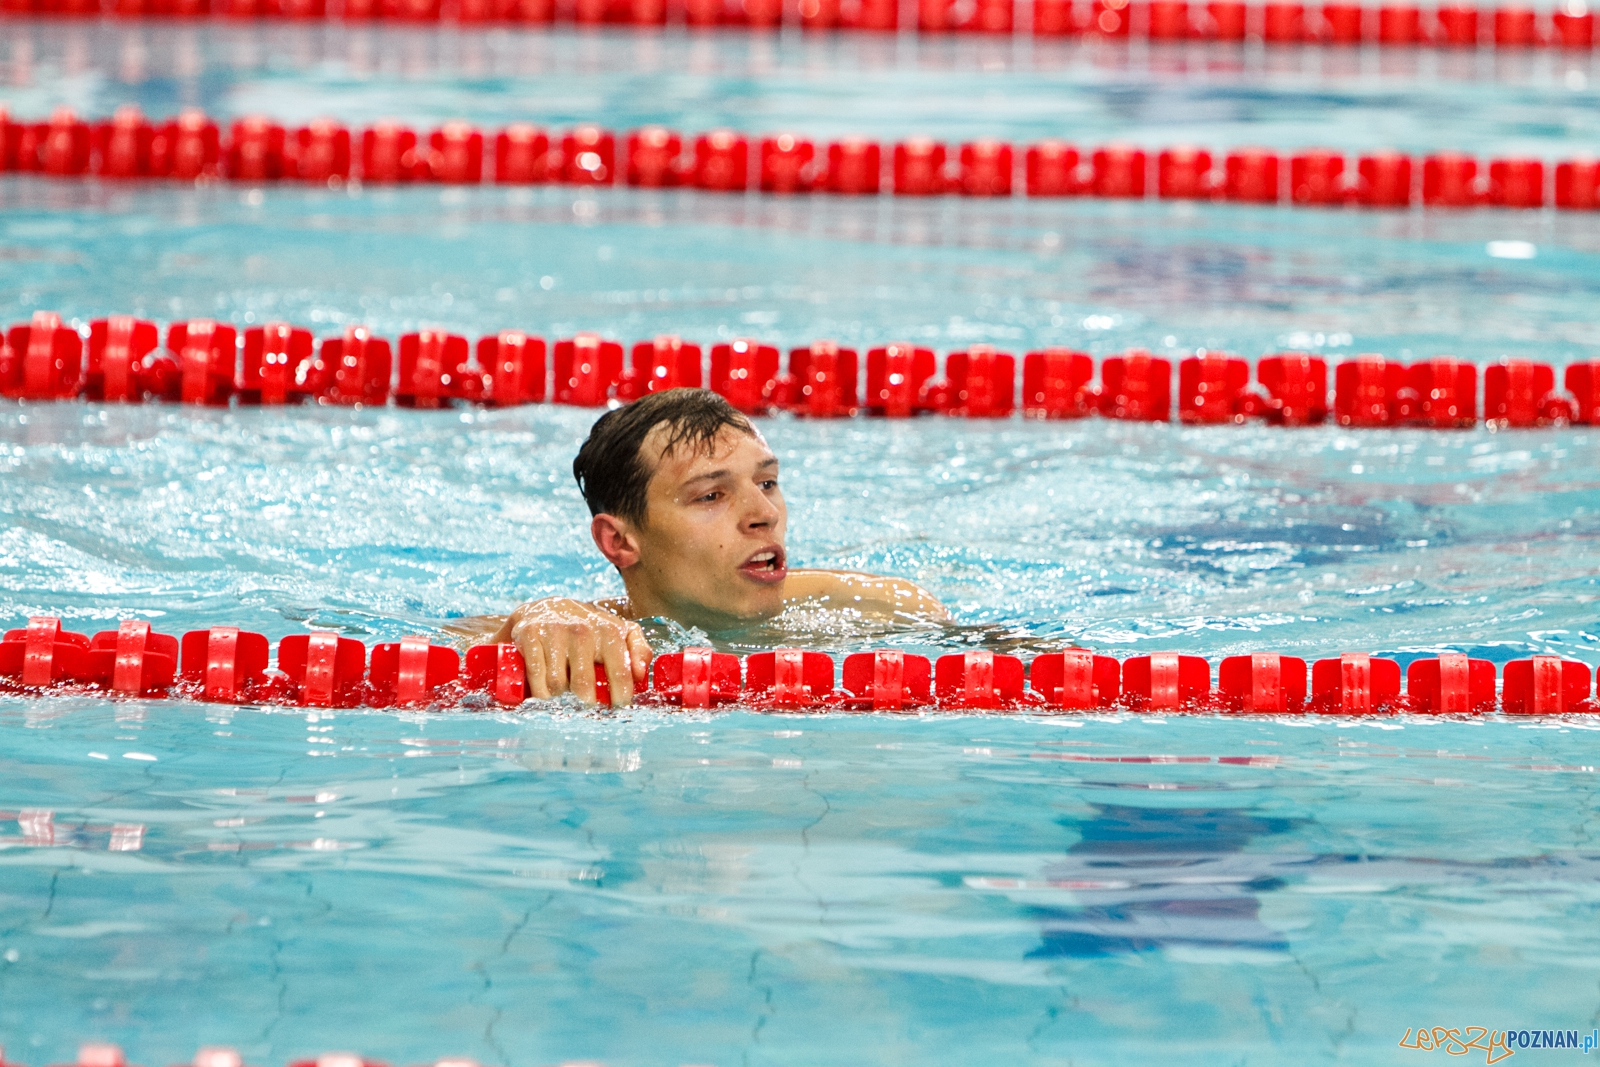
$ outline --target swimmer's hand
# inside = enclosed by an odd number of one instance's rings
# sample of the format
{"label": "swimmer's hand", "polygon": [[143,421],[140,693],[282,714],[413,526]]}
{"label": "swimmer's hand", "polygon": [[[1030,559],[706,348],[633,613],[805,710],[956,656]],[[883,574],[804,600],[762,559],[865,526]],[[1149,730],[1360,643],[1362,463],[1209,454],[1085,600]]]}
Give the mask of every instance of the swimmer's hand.
{"label": "swimmer's hand", "polygon": [[618,707],[632,704],[636,687],[644,687],[654,654],[639,625],[600,605],[564,598],[551,598],[520,604],[504,621],[492,641],[516,644],[524,659],[531,697],[544,699],[570,692],[587,703],[596,703],[596,664],[604,667],[610,688],[611,706]]}

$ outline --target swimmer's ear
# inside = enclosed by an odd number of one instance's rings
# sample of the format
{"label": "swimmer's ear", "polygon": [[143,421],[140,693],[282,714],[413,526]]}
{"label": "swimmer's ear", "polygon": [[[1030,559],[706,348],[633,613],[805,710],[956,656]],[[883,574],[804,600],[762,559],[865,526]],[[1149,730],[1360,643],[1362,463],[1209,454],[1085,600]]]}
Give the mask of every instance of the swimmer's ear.
{"label": "swimmer's ear", "polygon": [[640,557],[639,546],[629,524],[625,521],[609,514],[602,513],[593,517],[591,524],[591,536],[604,557],[620,570],[625,570],[636,564]]}

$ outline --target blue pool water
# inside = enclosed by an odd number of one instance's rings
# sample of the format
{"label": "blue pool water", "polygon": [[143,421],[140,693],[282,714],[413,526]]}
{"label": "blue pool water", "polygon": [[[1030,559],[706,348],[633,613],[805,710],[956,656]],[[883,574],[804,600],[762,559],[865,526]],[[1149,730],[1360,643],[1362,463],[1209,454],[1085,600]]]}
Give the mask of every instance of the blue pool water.
{"label": "blue pool water", "polygon": [[[233,1044],[263,1067],[342,1047],[402,1065],[462,1054],[489,1064],[1031,1064],[1413,1062],[1408,1027],[1594,1028],[1600,999],[1596,720],[1438,722],[1191,718],[596,714],[571,705],[428,716],[0,697],[0,1038],[9,1061],[64,1062],[83,1038],[116,1040],[142,1065],[184,1062],[201,1043]],[[0,181],[0,321],[49,307],[80,320],[110,312],[403,328],[603,330],[625,340],[670,330],[691,337],[1038,345],[1308,351],[1568,362],[1600,355],[1600,219],[1542,213],[1382,214],[1159,204],[784,201],[622,191],[125,187],[11,178]],[[818,612],[783,619],[784,639],[819,648],[1046,649],[1072,641],[1111,651],[1427,654],[1453,648],[1501,662],[1544,651],[1597,663],[1600,436],[1594,429],[1442,433],[1004,422],[817,423],[778,417],[762,425],[784,465],[794,563],[904,573],[952,605],[955,625],[885,634]],[[218,114],[521,118],[843,130],[1032,136],[1062,119],[1093,140],[1375,144],[1572,154],[1594,142],[1588,58],[1388,57],[1327,52],[1043,51],[1019,45],[378,31],[8,25],[7,105],[26,114],[66,101],[96,115],[133,98],[154,114],[191,102]],[[497,412],[194,409],[0,405],[0,620],[48,611],[87,631],[136,615],[167,632],[232,623],[279,637],[317,627],[383,641],[544,594],[607,595],[620,588],[589,544],[569,462],[594,413],[550,406]],[[1508,240],[1533,258],[1490,255]],[[662,648],[695,637],[659,628]]]}

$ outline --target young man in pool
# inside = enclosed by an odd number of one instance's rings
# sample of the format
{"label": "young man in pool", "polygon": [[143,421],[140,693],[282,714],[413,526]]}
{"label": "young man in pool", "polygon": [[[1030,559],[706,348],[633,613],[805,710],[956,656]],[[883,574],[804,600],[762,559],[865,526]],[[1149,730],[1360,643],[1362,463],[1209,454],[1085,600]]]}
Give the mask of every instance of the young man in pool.
{"label": "young man in pool", "polygon": [[844,609],[875,619],[943,620],[949,613],[934,597],[907,580],[848,572],[786,568],[786,504],[778,483],[778,460],[754,426],[720,396],[705,389],[674,389],[651,395],[599,417],[573,463],[573,471],[591,513],[591,535],[601,554],[617,568],[627,592],[623,597],[592,603],[553,597],[521,604],[499,625],[491,640],[515,643],[523,653],[531,695],[542,699],[568,692],[593,703],[596,665],[604,666],[614,706],[627,705],[645,681],[653,653],[637,620],[660,617],[713,633],[734,630],[777,616],[786,606],[801,603]]}

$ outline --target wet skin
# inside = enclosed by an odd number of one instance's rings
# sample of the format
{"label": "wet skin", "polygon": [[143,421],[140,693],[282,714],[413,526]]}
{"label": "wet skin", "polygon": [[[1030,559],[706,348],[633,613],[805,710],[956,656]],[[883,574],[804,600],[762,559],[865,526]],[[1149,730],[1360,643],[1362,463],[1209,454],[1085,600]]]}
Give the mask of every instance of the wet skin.
{"label": "wet skin", "polygon": [[605,667],[613,706],[631,704],[635,689],[644,685],[653,653],[637,620],[661,617],[713,633],[732,630],[774,617],[790,605],[806,603],[853,610],[866,617],[944,620],[949,614],[934,597],[904,579],[847,572],[787,569],[785,540],[788,511],[779,484],[779,462],[760,434],[726,426],[707,447],[666,449],[667,426],[656,426],[640,446],[651,474],[642,523],[602,512],[591,520],[591,535],[602,554],[620,571],[627,596],[590,604],[561,597],[523,603],[504,619],[473,620],[459,628],[479,639],[515,643],[524,655],[531,695],[542,699],[568,692],[593,703],[596,665]]}

